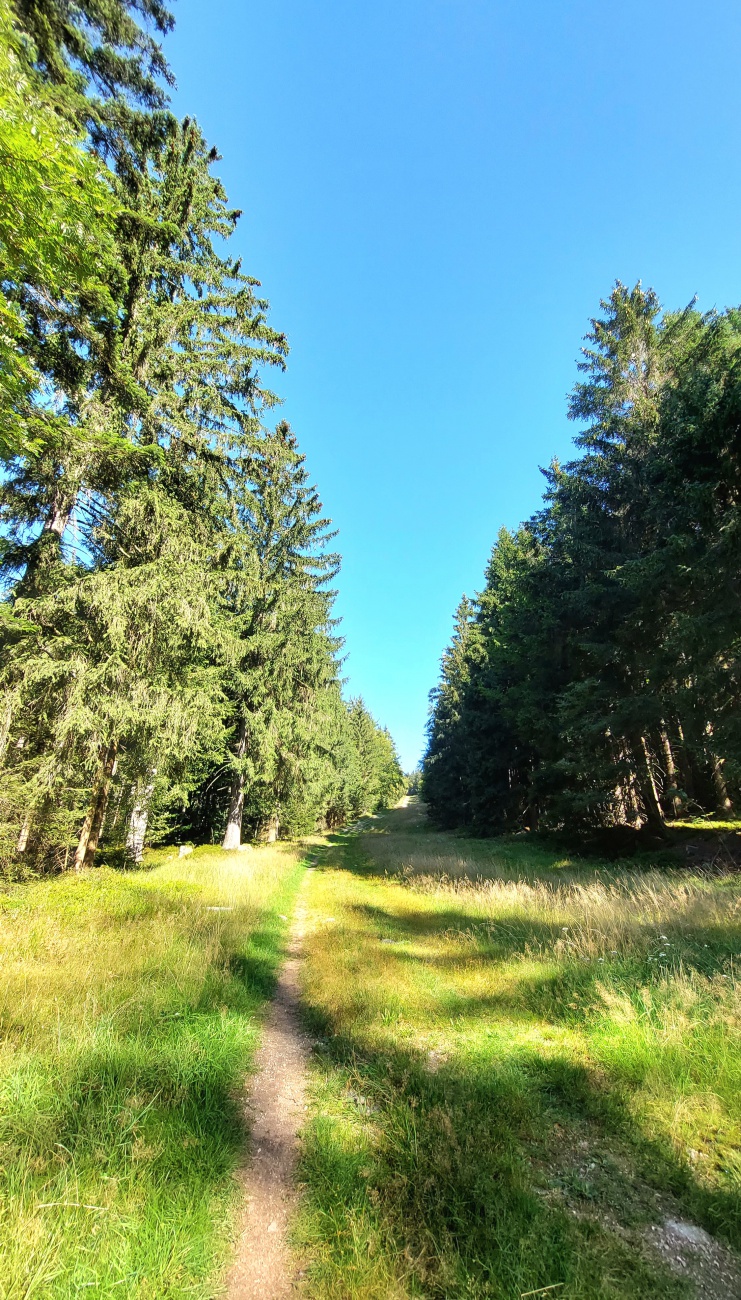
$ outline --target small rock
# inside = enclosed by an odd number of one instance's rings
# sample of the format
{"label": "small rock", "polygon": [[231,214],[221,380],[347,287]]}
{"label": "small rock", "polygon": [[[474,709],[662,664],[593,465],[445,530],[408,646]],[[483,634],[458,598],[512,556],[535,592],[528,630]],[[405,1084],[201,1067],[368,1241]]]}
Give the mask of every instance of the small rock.
{"label": "small rock", "polygon": [[713,1238],[702,1228],[687,1222],[669,1219],[664,1224],[666,1231],[695,1246],[709,1247],[713,1245]]}

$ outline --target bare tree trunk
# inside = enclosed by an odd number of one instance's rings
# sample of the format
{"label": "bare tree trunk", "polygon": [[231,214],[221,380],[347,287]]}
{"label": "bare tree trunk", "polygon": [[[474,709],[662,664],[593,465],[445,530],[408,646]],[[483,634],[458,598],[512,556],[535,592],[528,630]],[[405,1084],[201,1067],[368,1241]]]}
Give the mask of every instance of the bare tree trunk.
{"label": "bare tree trunk", "polygon": [[2,712],[2,720],[0,723],[0,766],[4,763],[5,755],[9,738],[13,713],[13,693],[8,689],[4,694],[4,700]]}
{"label": "bare tree trunk", "polygon": [[112,778],[115,774],[116,763],[115,755],[110,769],[110,773],[99,788],[98,796],[85,855],[84,866],[94,866],[94,857],[103,830],[110,792]]}
{"label": "bare tree trunk", "polygon": [[644,820],[637,791],[637,779],[636,774],[632,771],[630,782],[628,788],[628,798],[630,806],[632,818],[630,823],[633,827],[639,829],[642,825]]}
{"label": "bare tree trunk", "polygon": [[645,771],[651,793],[651,799],[652,807],[658,814],[663,823],[664,818],[663,811],[661,807],[659,791],[656,782],[654,772],[652,755],[646,738],[642,736],[641,739],[642,749],[645,765]]}
{"label": "bare tree trunk", "polygon": [[[672,748],[666,725],[661,728],[660,735],[666,770],[668,788],[676,792],[677,786],[677,771]],[[674,817],[678,817],[681,810],[681,800],[677,793],[672,793],[670,796]]]}
{"label": "bare tree trunk", "polygon": [[43,525],[42,532],[52,532],[61,540],[68,525],[76,497],[57,493],[49,514]]}
{"label": "bare tree trunk", "polygon": [[31,550],[28,562],[18,589],[18,595],[28,595],[34,591],[43,555],[48,555],[47,546],[43,540],[51,534],[56,540],[57,548],[61,549],[62,540],[77,501],[78,487],[61,478],[57,483],[53,498],[39,538]]}
{"label": "bare tree trunk", "polygon": [[636,792],[637,780],[634,760],[630,745],[623,737],[613,746],[613,755],[617,752],[620,761],[627,762],[628,766],[628,773],[627,780],[618,784],[615,792],[619,808],[623,815],[625,824],[639,829],[644,820],[642,815],[638,797]]}
{"label": "bare tree trunk", "polygon": [[712,772],[712,776],[716,799],[716,812],[728,814],[733,812],[733,804],[730,798],[723,773],[723,766],[724,760],[711,751],[710,756]]}
{"label": "bare tree trunk", "polygon": [[637,783],[646,822],[650,829],[663,833],[664,823],[664,818],[659,802],[652,770],[650,753],[645,738],[641,734],[631,738],[631,748],[638,765],[638,778]]}
{"label": "bare tree trunk", "polygon": [[84,821],[74,859],[75,870],[79,871],[85,866],[92,866],[94,859],[94,854],[97,848],[105,817],[112,778],[115,773],[118,742],[113,739],[104,752],[94,785],[92,800]]}
{"label": "bare tree trunk", "polygon": [[31,826],[31,812],[26,812],[17,843],[16,850],[19,854],[25,852],[28,844]]}
{"label": "bare tree trunk", "polygon": [[273,843],[277,840],[279,832],[279,818],[277,814],[273,814],[264,826],[262,833],[262,837],[267,844]]}
{"label": "bare tree trunk", "polygon": [[677,718],[676,729],[679,739],[678,756],[682,787],[687,793],[690,800],[694,801],[696,797],[696,788],[692,757],[689,750],[681,722]]}
{"label": "bare tree trunk", "polygon": [[[613,809],[618,825],[629,825],[631,819],[629,813],[626,787],[621,777],[617,782],[613,794]],[[609,742],[612,760],[616,768],[619,767],[620,762],[624,755],[615,741],[611,736]]]}
{"label": "bare tree trunk", "polygon": [[[142,790],[141,783],[135,788],[136,795],[129,822],[129,827],[126,843],[126,856],[138,865],[142,860],[151,799],[154,789],[153,779]],[[156,769],[152,771],[152,778],[156,773]]]}
{"label": "bare tree trunk", "polygon": [[[244,797],[244,773],[240,770],[235,770],[231,785],[229,813],[225,832],[221,847],[226,850],[234,850],[240,847],[241,839]],[[246,725],[244,720],[241,720],[235,756],[240,760],[244,757],[246,750]]]}
{"label": "bare tree trunk", "polygon": [[[713,784],[715,793],[716,807],[716,812],[728,814],[733,811],[733,805],[729,796],[722,769],[724,760],[708,746],[708,754],[710,761]],[[712,737],[713,731],[712,723],[708,722],[705,729],[708,738]]]}

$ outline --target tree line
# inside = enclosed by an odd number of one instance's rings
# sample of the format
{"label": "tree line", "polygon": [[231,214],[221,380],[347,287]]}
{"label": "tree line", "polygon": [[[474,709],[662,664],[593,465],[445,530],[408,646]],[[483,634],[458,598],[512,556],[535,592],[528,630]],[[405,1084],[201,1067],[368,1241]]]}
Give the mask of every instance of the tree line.
{"label": "tree line", "polygon": [[525,827],[575,830],[623,826],[664,834],[667,821],[698,813],[732,814],[741,783],[741,310],[663,312],[655,292],[617,283],[588,332],[568,410],[580,427],[575,460],[548,468],[542,509],[515,531],[500,530],[478,595],[460,603],[431,704],[424,772],[424,795],[437,824],[488,833]]}
{"label": "tree line", "polygon": [[214,170],[219,159],[193,119],[178,120],[167,105],[171,74],[159,44],[173,22],[161,0],[0,0],[0,560],[4,591],[0,607],[0,863],[7,869],[59,869],[90,864],[102,839],[132,860],[175,828],[235,847],[246,834],[271,838],[337,823],[397,800],[405,785],[392,739],[358,699],[347,704],[341,694],[341,643],[332,610],[338,563],[331,529],[291,428],[274,416],[277,399],[265,377],[284,368],[288,341],[270,323],[258,280],[247,274],[229,246],[239,218]]}

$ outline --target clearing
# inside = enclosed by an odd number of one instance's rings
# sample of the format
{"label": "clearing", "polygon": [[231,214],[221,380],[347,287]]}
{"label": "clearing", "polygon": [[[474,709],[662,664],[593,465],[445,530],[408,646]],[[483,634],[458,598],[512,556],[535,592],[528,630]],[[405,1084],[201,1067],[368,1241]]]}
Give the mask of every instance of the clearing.
{"label": "clearing", "polygon": [[311,881],[303,996],[317,1040],[312,1073],[312,1109],[299,1173],[307,1187],[297,1239],[309,1262],[305,1293],[312,1297],[518,1297],[539,1295],[580,1300],[675,1297],[727,1300],[741,1296],[741,1275],[733,1248],[741,1243],[741,997],[734,972],[741,957],[741,878],[735,874],[704,875],[663,861],[608,864],[573,857],[526,836],[480,841],[431,832],[415,801],[335,839]]}

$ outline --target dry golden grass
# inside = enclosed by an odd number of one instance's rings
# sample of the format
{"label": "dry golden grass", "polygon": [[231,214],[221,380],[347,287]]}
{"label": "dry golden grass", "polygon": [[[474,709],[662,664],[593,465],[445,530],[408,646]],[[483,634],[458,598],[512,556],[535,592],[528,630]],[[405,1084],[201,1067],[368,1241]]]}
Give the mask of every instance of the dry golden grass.
{"label": "dry golden grass", "polygon": [[522,838],[484,842],[428,832],[418,808],[363,821],[362,826],[330,853],[311,884],[314,928],[308,940],[306,997],[322,1036],[316,1080],[316,1118],[307,1143],[305,1174],[312,1191],[303,1232],[313,1253],[312,1296],[361,1298],[402,1295],[518,1297],[524,1291],[560,1281],[569,1297],[634,1297],[687,1295],[646,1245],[648,1226],[670,1211],[691,1218],[741,1244],[741,1045],[741,997],[734,973],[741,949],[741,882],[735,875],[707,879],[678,870],[581,860]]}

